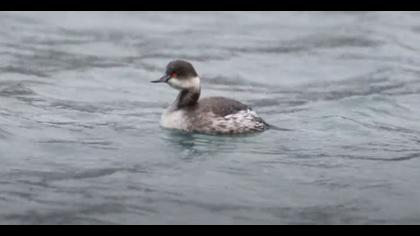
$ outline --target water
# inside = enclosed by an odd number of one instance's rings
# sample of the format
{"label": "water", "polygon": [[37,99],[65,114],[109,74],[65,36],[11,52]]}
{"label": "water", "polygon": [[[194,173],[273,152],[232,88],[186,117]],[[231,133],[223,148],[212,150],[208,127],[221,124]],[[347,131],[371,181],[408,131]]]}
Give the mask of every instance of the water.
{"label": "water", "polygon": [[[234,12],[215,13],[131,12],[1,12],[0,18],[0,224],[416,224],[420,223],[420,108],[420,14],[408,12]],[[184,134],[160,129],[158,123],[162,110],[174,100],[177,92],[165,86],[148,83],[161,75],[166,64],[177,57],[190,60],[202,76],[204,96],[227,96],[251,105],[267,122],[292,131],[271,130],[261,134],[242,137],[224,137]]]}

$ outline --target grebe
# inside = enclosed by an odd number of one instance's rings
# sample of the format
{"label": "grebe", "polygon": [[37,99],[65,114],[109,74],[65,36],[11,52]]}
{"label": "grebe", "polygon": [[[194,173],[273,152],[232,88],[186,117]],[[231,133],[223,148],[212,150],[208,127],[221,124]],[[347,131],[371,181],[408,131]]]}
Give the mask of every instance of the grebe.
{"label": "grebe", "polygon": [[160,125],[165,128],[182,130],[193,133],[216,134],[242,134],[260,132],[269,128],[269,125],[248,106],[234,100],[223,97],[211,97],[199,99],[201,90],[200,78],[191,63],[181,60],[176,60],[171,62],[167,65],[165,74],[159,80],[151,81],[153,83],[166,83],[172,87],[180,91],[175,101],[162,115]]}

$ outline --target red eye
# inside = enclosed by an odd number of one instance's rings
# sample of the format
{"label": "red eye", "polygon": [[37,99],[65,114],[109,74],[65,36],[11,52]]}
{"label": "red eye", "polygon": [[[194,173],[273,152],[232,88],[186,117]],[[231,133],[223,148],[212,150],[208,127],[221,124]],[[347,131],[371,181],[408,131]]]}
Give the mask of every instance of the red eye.
{"label": "red eye", "polygon": [[172,73],[171,76],[172,77],[176,77],[176,73]]}

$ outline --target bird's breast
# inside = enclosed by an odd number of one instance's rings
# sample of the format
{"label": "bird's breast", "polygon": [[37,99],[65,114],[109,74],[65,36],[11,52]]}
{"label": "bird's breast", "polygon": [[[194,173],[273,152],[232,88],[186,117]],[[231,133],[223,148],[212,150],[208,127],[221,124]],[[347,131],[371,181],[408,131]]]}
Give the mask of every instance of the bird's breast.
{"label": "bird's breast", "polygon": [[187,130],[188,127],[186,118],[185,117],[185,112],[181,110],[177,110],[179,111],[165,111],[161,118],[161,122],[160,123],[162,127],[172,129],[176,129]]}

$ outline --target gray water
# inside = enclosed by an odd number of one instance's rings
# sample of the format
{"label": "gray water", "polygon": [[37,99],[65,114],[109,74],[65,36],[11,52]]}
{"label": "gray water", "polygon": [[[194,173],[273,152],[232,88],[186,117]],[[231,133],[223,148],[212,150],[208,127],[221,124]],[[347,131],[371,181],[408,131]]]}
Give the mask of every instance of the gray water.
{"label": "gray water", "polygon": [[[203,12],[1,12],[0,20],[0,224],[420,224],[420,13],[400,12]],[[160,129],[159,124],[160,114],[175,98],[177,92],[165,85],[148,83],[160,76],[168,62],[177,58],[186,59],[193,63],[203,79],[203,96],[227,96],[251,105],[267,122],[290,131],[270,130],[261,134],[242,137],[191,135]]]}

